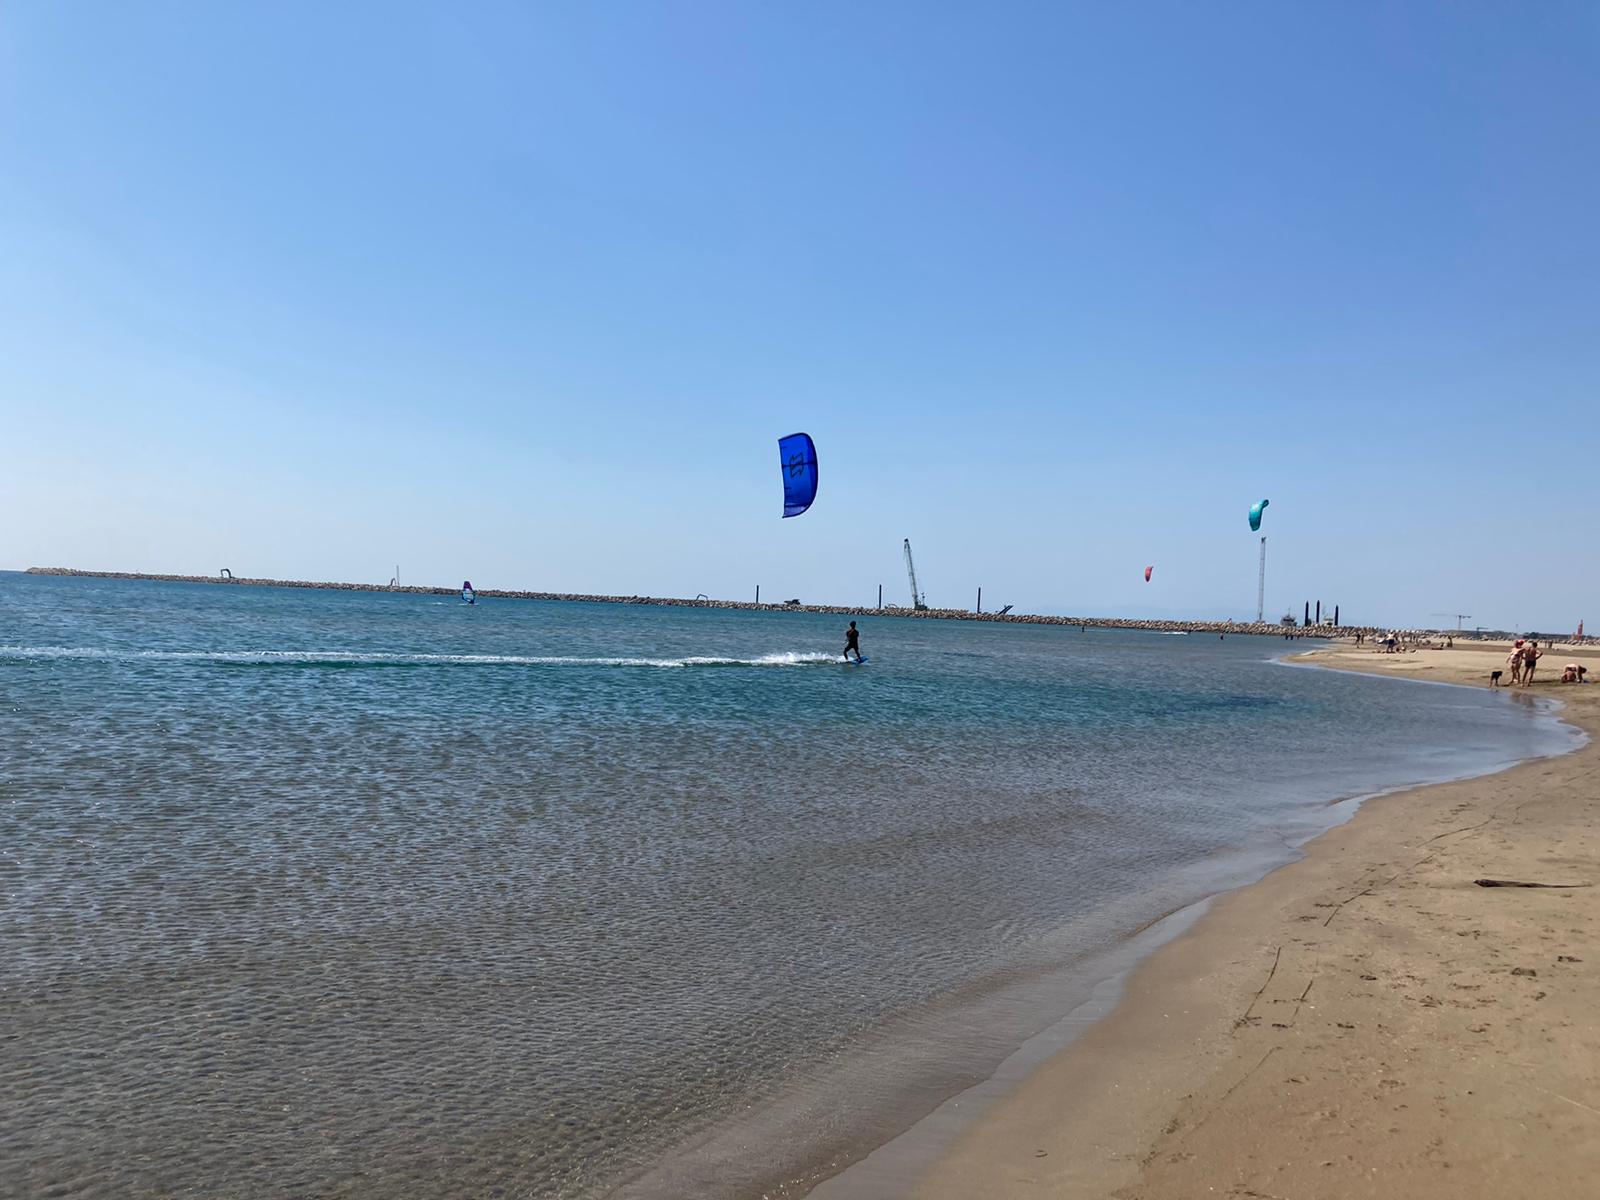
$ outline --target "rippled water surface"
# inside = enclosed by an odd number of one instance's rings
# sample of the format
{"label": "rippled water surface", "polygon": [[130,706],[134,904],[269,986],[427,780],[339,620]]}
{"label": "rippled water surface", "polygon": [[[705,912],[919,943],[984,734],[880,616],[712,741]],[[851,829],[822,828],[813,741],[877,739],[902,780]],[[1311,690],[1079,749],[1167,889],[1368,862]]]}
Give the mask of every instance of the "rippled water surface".
{"label": "rippled water surface", "polygon": [[[694,1136],[793,1092],[830,1116],[785,1130],[785,1148],[751,1146],[749,1177],[715,1176],[696,1190],[736,1193],[809,1152],[837,1150],[902,1086],[941,1087],[938,1059],[973,1067],[957,1013],[1007,984],[1059,969],[1205,890],[1196,867],[1237,853],[1273,856],[1327,819],[1328,801],[1564,749],[1566,728],[1506,695],[1289,669],[1269,662],[1281,643],[889,619],[863,620],[864,669],[837,663],[843,620],[799,614],[454,599],[362,593],[0,576],[0,1196],[602,1196]],[[942,1040],[848,1085],[848,1067],[910,1029],[939,1029]]]}

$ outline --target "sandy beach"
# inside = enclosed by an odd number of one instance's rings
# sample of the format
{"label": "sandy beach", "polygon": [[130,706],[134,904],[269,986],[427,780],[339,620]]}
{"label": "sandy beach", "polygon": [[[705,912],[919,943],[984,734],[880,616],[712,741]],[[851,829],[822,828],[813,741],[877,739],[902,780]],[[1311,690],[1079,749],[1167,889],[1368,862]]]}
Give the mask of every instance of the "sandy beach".
{"label": "sandy beach", "polygon": [[[1600,745],[1593,740],[1573,754],[1523,764],[1495,775],[1378,797],[1308,846],[1305,858],[1217,902],[1195,926],[1138,967],[1115,1009],[964,1130],[911,1191],[926,1200],[1052,1196],[1160,1200],[1214,1195],[1282,1200],[1322,1197],[1517,1197],[1593,1195],[1600,1175],[1600,886]],[[1504,644],[1390,655],[1344,646],[1310,653],[1301,660],[1344,669],[1482,686],[1507,655]],[[1600,730],[1600,687],[1560,684],[1561,664],[1577,660],[1600,672],[1600,653],[1562,648],[1545,656],[1534,687],[1506,693],[1506,704],[1538,697],[1564,701],[1563,717],[1592,735]],[[1483,887],[1484,878],[1576,887]]]}

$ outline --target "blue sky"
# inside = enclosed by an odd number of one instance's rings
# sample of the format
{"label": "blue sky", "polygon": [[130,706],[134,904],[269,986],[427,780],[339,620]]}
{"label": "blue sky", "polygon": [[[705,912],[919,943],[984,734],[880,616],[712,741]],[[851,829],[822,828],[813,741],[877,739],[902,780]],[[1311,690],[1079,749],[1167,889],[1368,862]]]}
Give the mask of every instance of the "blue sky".
{"label": "blue sky", "polygon": [[[904,598],[900,539],[911,537],[930,601],[1061,612],[1252,617],[1257,549],[1244,510],[1268,495],[1269,616],[1319,597],[1354,619],[1419,625],[1460,610],[1475,624],[1563,629],[1600,618],[1598,381],[1600,377],[1600,10],[1591,5],[1107,4],[75,4],[38,1],[0,10],[0,568],[46,565],[386,581],[397,562],[408,581],[586,591],[864,602]],[[823,489],[810,514],[782,521],[776,438],[798,429],[817,439]]]}

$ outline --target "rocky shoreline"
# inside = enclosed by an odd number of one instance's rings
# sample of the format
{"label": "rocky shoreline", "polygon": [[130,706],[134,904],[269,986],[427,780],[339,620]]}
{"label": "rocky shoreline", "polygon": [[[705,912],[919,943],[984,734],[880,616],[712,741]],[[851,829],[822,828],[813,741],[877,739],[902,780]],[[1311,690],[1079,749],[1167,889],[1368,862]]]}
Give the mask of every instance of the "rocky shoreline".
{"label": "rocky shoreline", "polygon": [[[883,608],[830,605],[762,604],[744,601],[638,596],[617,596],[488,589],[476,589],[478,598],[649,605],[755,611],[801,612],[858,616],[889,616],[935,620],[953,620],[1088,627],[1179,633],[1228,633],[1283,637],[1349,636],[1363,630],[1353,627],[1303,629],[1262,622],[1150,620],[1009,613],[1004,615],[953,609],[913,609],[888,605]],[[458,595],[460,588],[407,585],[388,585],[332,582],[96,571],[53,567],[31,567],[25,573],[39,575],[220,585],[259,586],[426,595]]]}

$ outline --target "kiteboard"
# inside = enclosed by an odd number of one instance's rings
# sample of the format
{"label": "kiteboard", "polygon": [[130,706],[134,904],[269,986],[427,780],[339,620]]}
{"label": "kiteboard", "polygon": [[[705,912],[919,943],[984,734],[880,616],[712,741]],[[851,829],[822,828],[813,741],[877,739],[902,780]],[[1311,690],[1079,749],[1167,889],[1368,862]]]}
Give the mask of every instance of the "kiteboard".
{"label": "kiteboard", "polygon": [[855,659],[845,658],[845,664],[848,665],[860,666],[866,664],[868,660],[866,656]]}

